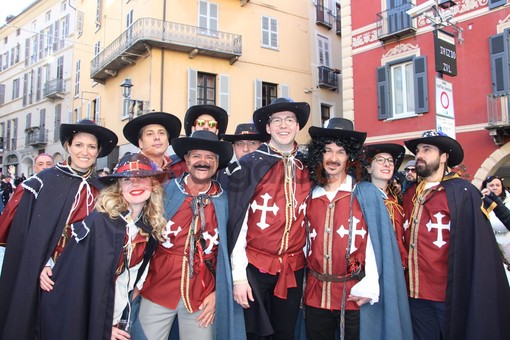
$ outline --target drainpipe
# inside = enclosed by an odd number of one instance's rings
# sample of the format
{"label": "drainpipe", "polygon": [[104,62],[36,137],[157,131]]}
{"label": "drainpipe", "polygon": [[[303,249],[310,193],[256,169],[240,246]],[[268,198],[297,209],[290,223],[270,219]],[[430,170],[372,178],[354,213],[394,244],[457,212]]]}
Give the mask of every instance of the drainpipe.
{"label": "drainpipe", "polygon": [[[165,62],[165,50],[163,47],[161,50],[162,54],[161,58],[161,62],[160,83],[160,110],[158,111],[163,111],[164,99],[164,72],[165,66],[164,68]],[[163,37],[165,33],[166,12],[166,0],[163,0]]]}

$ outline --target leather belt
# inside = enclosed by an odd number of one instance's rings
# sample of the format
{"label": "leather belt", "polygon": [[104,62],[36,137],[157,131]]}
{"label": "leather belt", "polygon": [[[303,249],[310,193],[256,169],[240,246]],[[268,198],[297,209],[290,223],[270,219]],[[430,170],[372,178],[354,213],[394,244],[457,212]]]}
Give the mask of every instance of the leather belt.
{"label": "leather belt", "polygon": [[341,275],[321,274],[319,273],[310,269],[307,269],[310,274],[310,275],[314,277],[320,281],[327,282],[344,282],[354,280],[361,280],[364,276],[364,270],[354,273],[345,275]]}

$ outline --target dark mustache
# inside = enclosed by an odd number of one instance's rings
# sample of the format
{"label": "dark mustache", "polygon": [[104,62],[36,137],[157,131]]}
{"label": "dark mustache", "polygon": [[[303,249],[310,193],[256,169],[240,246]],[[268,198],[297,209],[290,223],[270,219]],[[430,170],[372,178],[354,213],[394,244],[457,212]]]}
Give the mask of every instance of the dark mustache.
{"label": "dark mustache", "polygon": [[333,161],[330,161],[326,162],[326,165],[334,165],[341,166],[341,164],[342,163]]}
{"label": "dark mustache", "polygon": [[192,166],[196,169],[203,169],[207,170],[211,168],[211,166],[207,165],[194,165]]}

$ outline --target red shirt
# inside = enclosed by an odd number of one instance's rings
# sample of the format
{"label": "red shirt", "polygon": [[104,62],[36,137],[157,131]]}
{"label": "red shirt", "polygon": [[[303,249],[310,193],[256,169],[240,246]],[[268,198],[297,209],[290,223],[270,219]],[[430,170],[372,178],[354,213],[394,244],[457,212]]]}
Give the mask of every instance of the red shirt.
{"label": "red shirt", "polygon": [[[200,213],[193,225],[195,229],[195,240],[194,244],[197,250],[193,257],[193,275],[190,279],[189,263],[190,245],[192,238],[192,231],[193,213],[190,205],[194,197],[188,195],[185,200],[174,216],[168,222],[163,233],[166,241],[159,245],[150,263],[148,275],[141,292],[143,297],[162,306],[175,310],[181,297],[189,312],[197,311],[205,298],[211,293],[215,291],[215,279],[205,260],[209,262],[215,270],[218,245],[218,227],[213,204],[210,200],[204,208],[205,226],[202,245],[200,244],[201,224]],[[214,182],[207,194],[214,195],[219,191],[219,187]]]}
{"label": "red shirt", "polygon": [[437,186],[425,190],[419,195],[415,195],[417,186],[414,186],[406,191],[404,199],[404,244],[409,253],[408,268],[408,288],[410,297],[442,302],[446,300],[447,272],[450,235],[450,217],[446,193],[442,186]]}

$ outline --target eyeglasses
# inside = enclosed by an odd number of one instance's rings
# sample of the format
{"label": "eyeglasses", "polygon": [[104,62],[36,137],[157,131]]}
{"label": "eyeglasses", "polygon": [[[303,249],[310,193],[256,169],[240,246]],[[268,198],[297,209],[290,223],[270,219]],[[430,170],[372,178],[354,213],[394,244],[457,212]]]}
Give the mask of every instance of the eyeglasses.
{"label": "eyeglasses", "polygon": [[387,161],[390,166],[392,166],[394,165],[394,161],[393,158],[378,157],[373,159],[380,165],[382,165]]}
{"label": "eyeglasses", "polygon": [[416,169],[414,168],[405,168],[404,171],[407,172],[414,172],[412,173],[416,172]]}
{"label": "eyeglasses", "polygon": [[278,126],[282,125],[282,122],[285,121],[285,124],[289,126],[297,123],[297,119],[293,117],[288,117],[290,116],[282,118],[280,117],[271,118],[269,121],[269,123],[275,125],[273,126]]}
{"label": "eyeglasses", "polygon": [[194,123],[195,127],[197,125],[201,127],[202,127],[207,123],[210,128],[214,128],[217,126],[218,122],[215,120],[195,119],[195,125]]}

